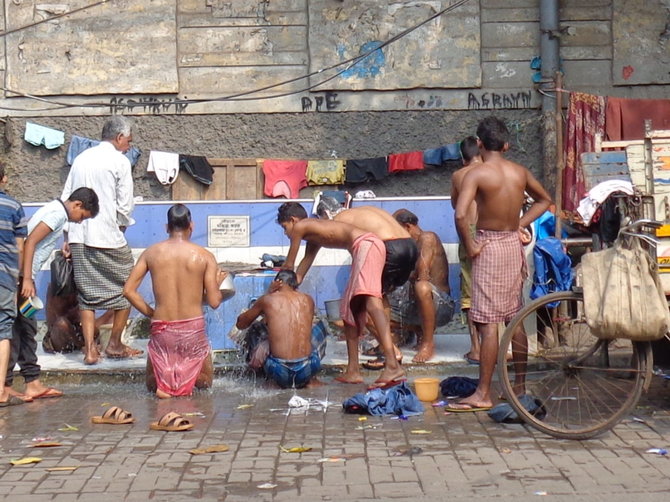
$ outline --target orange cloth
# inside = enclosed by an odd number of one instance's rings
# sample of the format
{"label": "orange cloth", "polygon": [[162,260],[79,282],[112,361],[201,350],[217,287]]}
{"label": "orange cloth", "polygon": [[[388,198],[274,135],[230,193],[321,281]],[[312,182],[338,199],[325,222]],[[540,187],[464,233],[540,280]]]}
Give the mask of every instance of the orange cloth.
{"label": "orange cloth", "polygon": [[351,308],[351,300],[358,295],[364,295],[382,298],[382,274],[386,259],[386,249],[382,240],[372,233],[365,233],[355,240],[350,251],[352,256],[352,262],[349,281],[348,281],[340,308],[340,314],[345,323],[355,326],[355,320]]}

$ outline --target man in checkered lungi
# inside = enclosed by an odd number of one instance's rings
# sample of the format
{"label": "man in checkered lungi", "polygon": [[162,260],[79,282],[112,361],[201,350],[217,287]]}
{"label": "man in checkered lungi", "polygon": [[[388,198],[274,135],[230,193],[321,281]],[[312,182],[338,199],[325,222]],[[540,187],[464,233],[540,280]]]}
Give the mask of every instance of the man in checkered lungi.
{"label": "man in checkered lungi", "polygon": [[96,310],[114,310],[113,325],[109,342],[105,350],[105,356],[112,358],[127,358],[142,354],[141,350],[132,349],[121,342],[121,336],[129,315],[130,304],[123,294],[123,287],[134,264],[132,254],[124,235],[125,228],[135,222],[131,217],[133,207],[133,185],[130,161],[122,154],[129,149],[132,138],[130,121],[120,116],[113,116],[104,123],[100,144],[83,151],[75,158],[65,184],[61,199],[66,200],[74,190],[83,186],[91,188],[98,194],[100,211],[97,217],[78,223],[70,224],[66,240],[71,251],[81,317],[82,332],[84,339],[84,363],[96,365],[101,355],[94,339]]}
{"label": "man in checkered lungi", "polygon": [[[522,306],[522,287],[526,274],[526,265],[521,231],[544,212],[551,203],[550,196],[528,169],[504,158],[504,152],[509,149],[509,132],[503,121],[494,117],[488,117],[480,122],[477,131],[478,140],[483,162],[474,166],[463,178],[455,214],[457,230],[468,254],[472,259],[472,294],[470,314],[481,339],[479,384],[474,394],[451,406],[456,411],[477,411],[489,409],[493,405],[490,388],[498,350],[498,323],[510,321]],[[525,392],[524,368],[527,360],[527,339],[522,327],[514,336],[515,389],[519,394]],[[474,200],[477,205],[477,232],[474,239],[469,227],[468,209]],[[531,195],[534,201],[531,207],[520,217],[524,199],[524,191]]]}

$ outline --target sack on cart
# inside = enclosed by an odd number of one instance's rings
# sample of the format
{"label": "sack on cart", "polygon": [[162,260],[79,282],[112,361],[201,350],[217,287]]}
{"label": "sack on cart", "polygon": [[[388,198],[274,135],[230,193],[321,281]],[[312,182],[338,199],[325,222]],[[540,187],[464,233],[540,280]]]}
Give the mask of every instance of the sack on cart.
{"label": "sack on cart", "polygon": [[585,254],[582,259],[584,305],[586,321],[594,336],[600,339],[613,339],[622,338],[637,341],[652,341],[662,338],[670,329],[670,314],[664,292],[657,271],[656,266],[651,257],[641,246],[638,239],[630,239],[630,250],[618,242],[612,247],[604,250]]}

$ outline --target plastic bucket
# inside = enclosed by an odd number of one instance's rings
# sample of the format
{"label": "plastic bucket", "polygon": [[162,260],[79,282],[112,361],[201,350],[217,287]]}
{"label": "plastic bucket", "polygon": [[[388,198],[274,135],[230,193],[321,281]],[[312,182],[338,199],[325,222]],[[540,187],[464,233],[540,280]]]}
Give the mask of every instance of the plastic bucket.
{"label": "plastic bucket", "polygon": [[325,305],[327,317],[329,321],[336,321],[341,319],[340,311],[341,299],[336,299],[338,300],[334,300],[324,301]]}
{"label": "plastic bucket", "polygon": [[421,401],[432,401],[436,400],[439,394],[439,380],[436,378],[419,378],[414,380],[414,385],[417,396]]}
{"label": "plastic bucket", "polygon": [[222,300],[225,301],[231,298],[235,295],[236,291],[234,283],[234,275],[232,272],[228,272],[228,274],[222,282],[220,286],[220,290],[222,294]]}

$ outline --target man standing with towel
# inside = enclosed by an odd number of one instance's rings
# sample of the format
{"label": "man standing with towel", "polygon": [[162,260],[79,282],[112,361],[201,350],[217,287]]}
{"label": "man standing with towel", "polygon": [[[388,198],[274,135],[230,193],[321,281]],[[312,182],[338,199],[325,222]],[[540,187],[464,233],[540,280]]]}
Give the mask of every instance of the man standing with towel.
{"label": "man standing with towel", "polygon": [[66,240],[71,251],[81,316],[82,333],[85,341],[84,352],[84,364],[97,364],[101,355],[94,341],[95,310],[114,310],[114,315],[111,336],[105,351],[106,356],[112,358],[128,358],[142,354],[141,350],[133,349],[120,341],[129,316],[130,304],[123,294],[123,287],[134,264],[132,254],[124,235],[125,228],[135,222],[131,217],[133,206],[133,184],[130,161],[123,155],[129,148],[132,141],[131,124],[125,117],[113,116],[104,123],[100,144],[84,151],[74,159],[60,200],[67,200],[72,192],[81,186],[91,188],[98,194],[100,211],[97,217],[78,223],[70,224]]}

